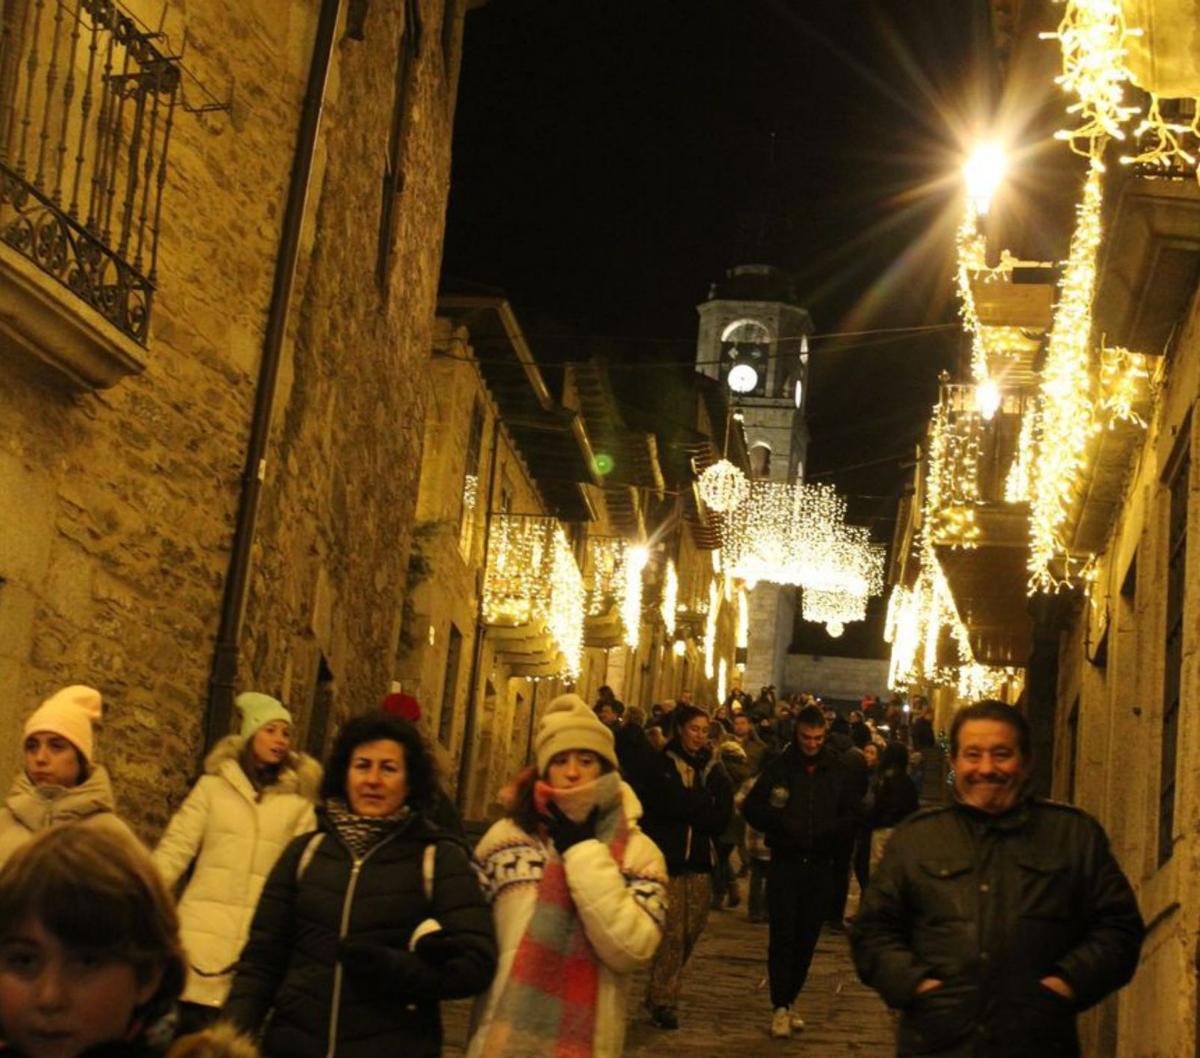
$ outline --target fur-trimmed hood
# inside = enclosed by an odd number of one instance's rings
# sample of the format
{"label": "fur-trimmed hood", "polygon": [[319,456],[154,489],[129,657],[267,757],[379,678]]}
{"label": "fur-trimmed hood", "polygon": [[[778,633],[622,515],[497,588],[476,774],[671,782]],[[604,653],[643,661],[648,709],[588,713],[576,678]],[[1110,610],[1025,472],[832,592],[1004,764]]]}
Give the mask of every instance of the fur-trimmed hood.
{"label": "fur-trimmed hood", "polygon": [[[275,793],[295,793],[312,802],[316,802],[322,778],[323,770],[319,762],[303,752],[290,751],[281,766],[277,780],[263,792]],[[240,760],[246,740],[239,735],[231,734],[218,742],[206,757],[204,771],[209,775],[231,777],[230,766],[249,784],[242,770]]]}
{"label": "fur-trimmed hood", "polygon": [[229,1023],[219,1022],[210,1029],[180,1037],[171,1045],[164,1058],[259,1058],[260,1052],[251,1039],[241,1034]]}

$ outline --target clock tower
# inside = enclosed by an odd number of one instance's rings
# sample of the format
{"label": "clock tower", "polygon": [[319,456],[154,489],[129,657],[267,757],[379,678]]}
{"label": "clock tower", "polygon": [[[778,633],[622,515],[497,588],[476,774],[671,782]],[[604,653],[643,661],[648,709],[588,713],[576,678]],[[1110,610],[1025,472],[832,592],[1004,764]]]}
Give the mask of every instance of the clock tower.
{"label": "clock tower", "polygon": [[[754,478],[785,482],[803,481],[808,439],[805,410],[808,398],[808,361],[807,338],[814,328],[809,314],[799,301],[794,276],[772,266],[752,264],[732,268],[721,281],[714,283],[707,300],[698,306],[699,322],[696,370],[730,386],[735,414],[741,417]],[[797,600],[797,589],[761,583],[750,594],[750,637],[742,686],[752,694],[769,683],[781,691],[784,662],[791,640]]]}

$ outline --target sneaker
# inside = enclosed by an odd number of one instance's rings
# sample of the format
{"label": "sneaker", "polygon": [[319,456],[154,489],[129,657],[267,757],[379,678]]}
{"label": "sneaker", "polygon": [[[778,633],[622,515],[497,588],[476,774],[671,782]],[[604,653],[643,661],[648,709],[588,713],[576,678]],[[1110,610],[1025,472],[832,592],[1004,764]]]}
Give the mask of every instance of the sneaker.
{"label": "sneaker", "polygon": [[677,1030],[679,1027],[679,1021],[676,1012],[671,1008],[664,1006],[657,1006],[652,1009],[650,1013],[651,1021],[658,1027],[667,1030]]}
{"label": "sneaker", "polygon": [[792,1032],[791,1015],[787,1007],[777,1007],[774,1011],[770,1031],[771,1038],[789,1038]]}
{"label": "sneaker", "polygon": [[790,1013],[790,1025],[792,1030],[797,1031],[801,1031],[805,1029],[805,1023],[802,1017],[793,1010]]}

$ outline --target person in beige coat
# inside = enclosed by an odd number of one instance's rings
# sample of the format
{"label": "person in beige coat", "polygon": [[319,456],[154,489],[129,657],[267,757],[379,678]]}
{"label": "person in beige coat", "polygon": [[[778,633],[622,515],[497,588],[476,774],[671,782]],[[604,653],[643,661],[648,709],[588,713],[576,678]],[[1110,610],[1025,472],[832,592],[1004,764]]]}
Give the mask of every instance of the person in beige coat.
{"label": "person in beige coat", "polygon": [[101,692],[88,686],[74,685],[63,688],[44,701],[25,723],[23,744],[24,766],[15,779],[0,813],[0,866],[38,833],[57,823],[78,822],[113,832],[137,845],[138,840],[126,823],[116,815],[112,789],[106,769],[94,762],[94,723],[99,721],[102,710]]}
{"label": "person in beige coat", "polygon": [[630,978],[635,970],[649,963],[661,941],[666,909],[667,868],[660,850],[637,826],[642,808],[632,788],[620,779],[613,735],[579,696],[567,693],[551,702],[540,724],[535,742],[537,766],[519,775],[509,792],[510,814],[493,825],[476,848],[476,867],[493,910],[500,955],[493,986],[476,1006],[467,1058],[546,1058],[567,1053],[585,1058],[618,1058],[623,1052]]}
{"label": "person in beige coat", "polygon": [[194,862],[194,870],[179,902],[181,934],[190,967],[181,1005],[182,1030],[202,1029],[216,1018],[226,998],[264,882],[284,848],[296,836],[316,829],[314,805],[322,774],[318,762],[291,749],[292,716],[277,698],[246,691],[235,700],[243,716],[240,734],[227,736],[207,756],[204,773],[173,818],[154,852],[153,859],[168,886],[174,886]]}

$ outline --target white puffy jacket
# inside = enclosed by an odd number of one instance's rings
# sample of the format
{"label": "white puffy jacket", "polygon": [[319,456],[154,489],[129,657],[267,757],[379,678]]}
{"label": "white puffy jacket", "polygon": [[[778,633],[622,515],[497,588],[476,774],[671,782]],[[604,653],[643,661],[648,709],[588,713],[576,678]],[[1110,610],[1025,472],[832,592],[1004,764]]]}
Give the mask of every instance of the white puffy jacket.
{"label": "white puffy jacket", "polygon": [[283,850],[296,835],[317,829],[313,805],[320,782],[321,766],[305,754],[290,754],[276,783],[258,793],[239,763],[244,739],[232,734],[216,745],[207,758],[203,774],[173,818],[152,856],[168,886],[173,886],[195,860],[195,869],[178,905],[182,939],[190,966],[183,1000],[210,1006],[222,1006],[232,981],[232,971],[248,935],[250,922],[266,878]]}
{"label": "white puffy jacket", "polygon": [[[636,825],[643,812],[638,798],[629,785],[622,783],[623,806],[631,830],[621,864],[617,864],[606,845],[595,839],[581,842],[568,849],[563,858],[570,895],[600,964],[593,1058],[619,1058],[623,1051],[629,986],[632,972],[650,962],[661,941],[666,909],[667,868],[661,851]],[[467,1058],[485,1058],[484,1047],[496,1003],[503,992],[517,949],[535,909],[537,890],[547,860],[559,856],[554,847],[525,832],[509,817],[494,823],[476,848],[475,860],[485,895],[492,904],[499,952],[497,971],[489,991],[476,1003]]]}

